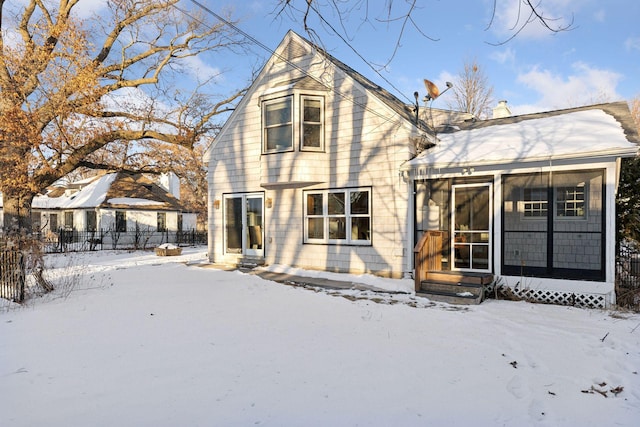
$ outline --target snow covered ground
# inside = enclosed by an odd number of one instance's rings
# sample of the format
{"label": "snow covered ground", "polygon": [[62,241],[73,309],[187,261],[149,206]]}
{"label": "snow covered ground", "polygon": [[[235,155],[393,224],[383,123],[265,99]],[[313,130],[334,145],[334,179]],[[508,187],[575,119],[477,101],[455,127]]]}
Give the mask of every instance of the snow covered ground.
{"label": "snow covered ground", "polygon": [[[157,257],[151,252],[100,252],[47,258],[59,283],[56,293],[28,301],[23,308],[4,302],[0,311],[0,417],[2,426],[425,426],[636,426],[640,423],[640,315],[492,300],[467,308],[432,303],[411,295],[382,296],[360,291],[331,292],[311,290],[269,282],[253,275],[200,267],[205,257],[205,248],[185,249],[180,257]],[[347,281],[368,282],[391,289],[410,288],[410,282],[337,275]]]}

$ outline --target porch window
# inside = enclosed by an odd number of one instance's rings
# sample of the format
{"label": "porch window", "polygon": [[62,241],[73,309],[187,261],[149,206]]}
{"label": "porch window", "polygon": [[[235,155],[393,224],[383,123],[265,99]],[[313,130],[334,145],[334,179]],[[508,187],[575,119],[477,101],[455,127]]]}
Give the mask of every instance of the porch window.
{"label": "porch window", "polygon": [[266,101],[262,105],[263,111],[263,152],[267,153],[274,152],[291,151],[293,148],[293,105],[292,96]]}
{"label": "porch window", "polygon": [[324,99],[320,97],[301,96],[302,107],[301,134],[301,150],[316,151],[320,151],[324,149],[323,113],[324,109]]}
{"label": "porch window", "polygon": [[360,245],[371,245],[371,204],[370,189],[342,189],[337,190],[309,191],[304,193],[305,197],[304,239],[305,243],[326,243],[333,244],[342,243]]}
{"label": "porch window", "polygon": [[502,272],[507,275],[532,276],[563,279],[604,280],[606,232],[605,209],[606,205],[605,190],[605,174],[603,170],[580,170],[576,171],[557,171],[546,173],[507,175],[503,176],[502,247]]}

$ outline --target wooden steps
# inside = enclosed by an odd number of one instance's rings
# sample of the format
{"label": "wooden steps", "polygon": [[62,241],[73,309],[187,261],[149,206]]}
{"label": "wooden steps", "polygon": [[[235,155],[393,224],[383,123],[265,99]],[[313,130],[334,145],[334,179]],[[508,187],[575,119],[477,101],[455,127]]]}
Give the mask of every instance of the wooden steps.
{"label": "wooden steps", "polygon": [[479,305],[483,298],[483,290],[485,286],[493,282],[493,275],[488,273],[438,271],[430,271],[427,275],[427,279],[421,281],[421,286],[416,295],[424,296],[434,301],[444,302],[452,304],[469,305]]}

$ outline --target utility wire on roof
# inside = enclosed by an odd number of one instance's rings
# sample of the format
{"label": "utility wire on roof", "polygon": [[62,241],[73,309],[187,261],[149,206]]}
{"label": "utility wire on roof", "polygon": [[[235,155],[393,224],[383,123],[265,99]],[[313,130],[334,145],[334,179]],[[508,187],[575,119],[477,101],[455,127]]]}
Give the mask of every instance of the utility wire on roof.
{"label": "utility wire on roof", "polygon": [[[218,20],[231,28],[258,46],[302,73],[307,76],[314,78],[308,71],[295,64],[285,57],[277,54],[274,50],[270,48],[234,24],[196,0],[189,0],[195,5]],[[392,118],[383,115],[376,110],[375,110],[347,95],[340,92],[334,88],[331,89],[333,93],[350,102],[377,116],[385,121],[391,121]],[[174,4],[173,7],[190,18],[198,21],[203,25],[208,26],[205,22],[192,15],[186,10]],[[357,52],[356,53],[364,60]],[[394,89],[398,90],[395,86]]]}
{"label": "utility wire on roof", "polygon": [[308,4],[310,9],[314,11],[318,15],[319,19],[323,21],[346,45],[382,79],[399,94],[403,97],[410,103],[413,103],[409,98],[396,87],[385,77],[353,47],[324,17],[315,7],[310,1]]}

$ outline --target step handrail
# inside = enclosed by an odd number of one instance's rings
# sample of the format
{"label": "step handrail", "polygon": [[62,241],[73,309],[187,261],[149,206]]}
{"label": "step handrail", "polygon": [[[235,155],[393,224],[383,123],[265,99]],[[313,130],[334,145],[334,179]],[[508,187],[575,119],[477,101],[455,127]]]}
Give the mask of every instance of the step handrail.
{"label": "step handrail", "polygon": [[438,230],[426,230],[414,248],[414,265],[415,271],[414,275],[415,287],[415,291],[419,292],[421,288],[421,282],[427,279],[428,271],[441,270],[442,254],[442,240],[443,232]]}

